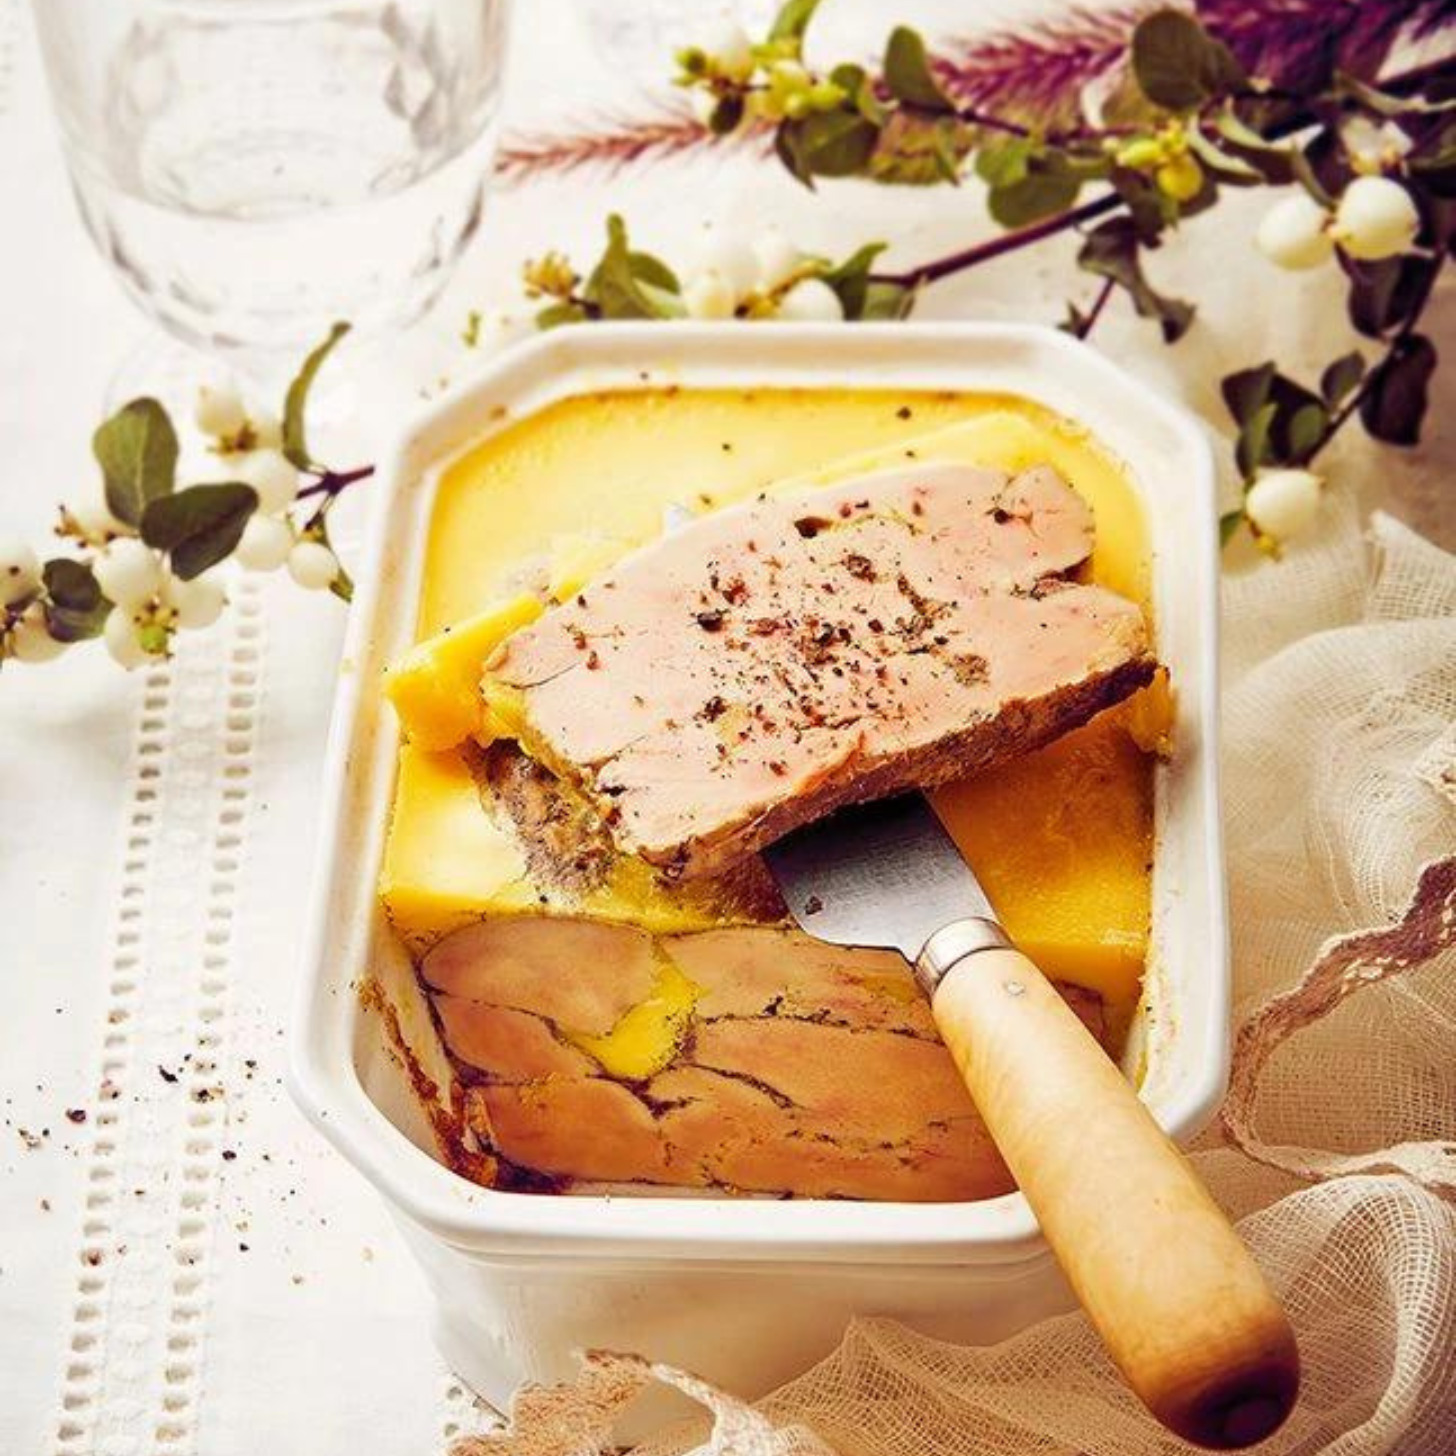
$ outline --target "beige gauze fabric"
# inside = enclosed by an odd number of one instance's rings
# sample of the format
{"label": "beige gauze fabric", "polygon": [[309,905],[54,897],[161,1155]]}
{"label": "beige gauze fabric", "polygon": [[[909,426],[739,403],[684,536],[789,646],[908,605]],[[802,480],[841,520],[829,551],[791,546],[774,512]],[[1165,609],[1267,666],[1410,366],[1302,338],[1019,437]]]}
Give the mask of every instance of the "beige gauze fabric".
{"label": "beige gauze fabric", "polygon": [[[1362,533],[1350,504],[1331,502],[1320,538],[1273,562],[1229,573],[1225,581],[1224,799],[1234,948],[1236,1042],[1231,1090],[1218,1122],[1197,1145],[1193,1159],[1286,1302],[1306,1367],[1301,1402],[1286,1427],[1260,1450],[1273,1456],[1456,1452],[1456,560],[1382,514]],[[1195,1450],[1157,1426],[1123,1386],[1084,1317],[1069,1313],[993,1347],[953,1347],[880,1319],[853,1323],[837,1352],[754,1407],[630,1355],[587,1355],[580,1386],[524,1392],[517,1402],[515,1431],[459,1442],[456,1456],[579,1456],[608,1447],[611,1416],[648,1383],[663,1380],[702,1401],[711,1415],[639,1447],[638,1456],[698,1451],[723,1456],[1162,1456]]]}

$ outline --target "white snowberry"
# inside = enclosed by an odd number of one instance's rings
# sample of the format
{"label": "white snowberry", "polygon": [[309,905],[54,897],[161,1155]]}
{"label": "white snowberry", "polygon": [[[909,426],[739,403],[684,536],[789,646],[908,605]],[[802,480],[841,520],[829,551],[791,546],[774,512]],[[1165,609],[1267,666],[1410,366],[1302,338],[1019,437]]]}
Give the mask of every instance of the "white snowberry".
{"label": "white snowberry", "polygon": [[277,449],[282,443],[282,423],[278,416],[269,409],[249,411],[248,423],[255,447],[259,449]]}
{"label": "white snowberry", "polygon": [[1308,530],[1314,522],[1320,506],[1321,482],[1319,477],[1308,471],[1295,468],[1283,468],[1260,472],[1248,492],[1245,503],[1246,513],[1258,531],[1278,542],[1291,540]]}
{"label": "white snowberry", "polygon": [[698,239],[692,255],[690,274],[717,274],[733,293],[735,302],[754,289],[759,278],[759,263],[751,246],[745,241],[720,228],[706,228]]}
{"label": "white snowberry", "polygon": [[289,573],[298,585],[310,590],[323,590],[331,586],[339,575],[339,564],[332,550],[321,542],[308,540],[299,542],[291,549],[287,561]]}
{"label": "white snowberry", "polygon": [[149,661],[150,655],[143,647],[138,636],[136,623],[130,611],[118,606],[109,613],[103,626],[102,636],[105,647],[114,660],[126,670],[131,670]]}
{"label": "white snowberry", "polygon": [[1303,191],[1281,199],[1264,215],[1256,234],[1256,245],[1271,261],[1286,269],[1301,270],[1317,266],[1330,258],[1334,250],[1334,243],[1329,231],[1330,214]]}
{"label": "white snowberry", "polygon": [[248,521],[234,553],[236,559],[246,570],[262,572],[275,570],[285,563],[294,544],[293,530],[285,519],[255,513]]}
{"label": "white snowberry", "polygon": [[1356,171],[1369,174],[1379,173],[1383,168],[1396,166],[1412,148],[1413,142],[1409,135],[1391,120],[1378,123],[1361,113],[1344,118],[1340,125],[1340,137]]}
{"label": "white snowberry", "polygon": [[242,457],[233,468],[239,480],[253,487],[259,498],[259,510],[268,515],[273,515],[285,510],[292,504],[297,495],[300,479],[298,469],[276,449],[258,449]]}
{"label": "white snowberry", "polygon": [[133,528],[128,526],[113,515],[101,490],[97,489],[75,504],[66,504],[65,509],[71,520],[90,543],[101,544],[114,537],[136,534]]}
{"label": "white snowberry", "polygon": [[4,538],[0,543],[0,606],[9,607],[31,596],[41,584],[39,563],[32,549],[18,538]]}
{"label": "white snowberry", "polygon": [[742,25],[725,15],[696,42],[696,47],[714,59],[720,72],[731,79],[746,80],[753,70],[752,42]]}
{"label": "white snowberry", "polygon": [[842,321],[844,314],[840,298],[829,285],[819,278],[806,278],[793,285],[778,303],[778,315],[781,319],[799,322],[829,322]]}
{"label": "white snowberry", "polygon": [[98,554],[92,569],[104,595],[120,608],[133,608],[146,602],[158,593],[163,583],[162,565],[156,553],[138,539],[123,538],[113,542]]}
{"label": "white snowberry", "polygon": [[768,227],[754,239],[753,249],[758,265],[757,287],[765,291],[771,291],[786,283],[803,262],[803,255],[796,245],[777,227]]}
{"label": "white snowberry", "polygon": [[707,270],[691,277],[684,288],[683,301],[689,318],[701,320],[727,319],[733,316],[737,300],[733,288],[720,274]]}
{"label": "white snowberry", "polygon": [[166,582],[163,593],[164,600],[176,613],[177,625],[184,629],[192,630],[205,628],[217,620],[226,605],[226,594],[221,584],[211,576],[205,575],[187,582],[173,576]]}
{"label": "white snowberry", "polygon": [[199,430],[205,434],[220,439],[236,437],[247,422],[247,415],[242,400],[236,391],[226,386],[204,386],[199,387],[194,406],[194,420]]}
{"label": "white snowberry", "polygon": [[63,652],[67,644],[51,636],[47,626],[44,610],[38,602],[30,606],[14,624],[8,638],[8,652],[17,660],[28,663],[39,663],[51,660]]}
{"label": "white snowberry", "polygon": [[1350,257],[1360,260],[1380,260],[1403,252],[1413,243],[1420,226],[1419,214],[1409,192],[1398,182],[1383,176],[1356,177],[1346,188],[1337,205],[1332,232],[1337,242]]}

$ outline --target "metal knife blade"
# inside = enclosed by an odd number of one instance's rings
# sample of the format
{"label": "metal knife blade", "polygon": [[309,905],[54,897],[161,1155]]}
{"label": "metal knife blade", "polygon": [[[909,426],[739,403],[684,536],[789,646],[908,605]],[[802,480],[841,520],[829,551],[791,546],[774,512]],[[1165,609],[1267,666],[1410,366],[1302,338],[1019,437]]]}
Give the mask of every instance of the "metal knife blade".
{"label": "metal knife blade", "polygon": [[897,949],[913,964],[936,929],[966,917],[995,917],[983,889],[923,795],[914,793],[851,807],[795,831],[767,847],[762,853],[796,924],[811,937],[836,945]]}

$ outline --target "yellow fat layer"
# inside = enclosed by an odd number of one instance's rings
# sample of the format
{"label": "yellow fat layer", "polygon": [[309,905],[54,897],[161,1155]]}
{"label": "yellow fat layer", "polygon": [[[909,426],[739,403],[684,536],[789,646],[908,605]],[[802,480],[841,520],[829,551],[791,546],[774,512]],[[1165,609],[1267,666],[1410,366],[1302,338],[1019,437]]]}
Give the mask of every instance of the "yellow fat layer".
{"label": "yellow fat layer", "polygon": [[566,1039],[593,1058],[610,1077],[641,1082],[657,1074],[672,1061],[691,1022],[694,1007],[702,992],[659,947],[657,951],[659,970],[649,997],[628,1010],[605,1035],[594,1036],[566,1031]]}
{"label": "yellow fat layer", "polygon": [[533,595],[520,594],[503,600],[417,644],[385,673],[384,691],[399,716],[406,738],[417,747],[430,752],[451,749],[483,730],[485,709],[480,686],[484,663],[508,636],[539,617],[544,605]]}

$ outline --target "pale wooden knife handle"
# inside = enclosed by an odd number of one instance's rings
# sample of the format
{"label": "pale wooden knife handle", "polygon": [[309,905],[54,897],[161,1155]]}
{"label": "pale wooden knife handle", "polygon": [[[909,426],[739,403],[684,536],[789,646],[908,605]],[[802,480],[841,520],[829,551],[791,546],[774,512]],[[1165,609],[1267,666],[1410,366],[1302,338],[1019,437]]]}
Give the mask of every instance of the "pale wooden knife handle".
{"label": "pale wooden knife handle", "polygon": [[1101,1338],[1133,1389],[1158,1419],[1189,1441],[1215,1448],[1244,1447],[1272,1433],[1287,1417],[1299,1388],[1299,1357],[1290,1323],[1246,1248],[1187,1163],[1086,1028],[1032,963],[1016,949],[985,949],[961,959],[945,974],[933,996],[933,1014],[987,1127],[1039,1220],[1045,1237]]}

